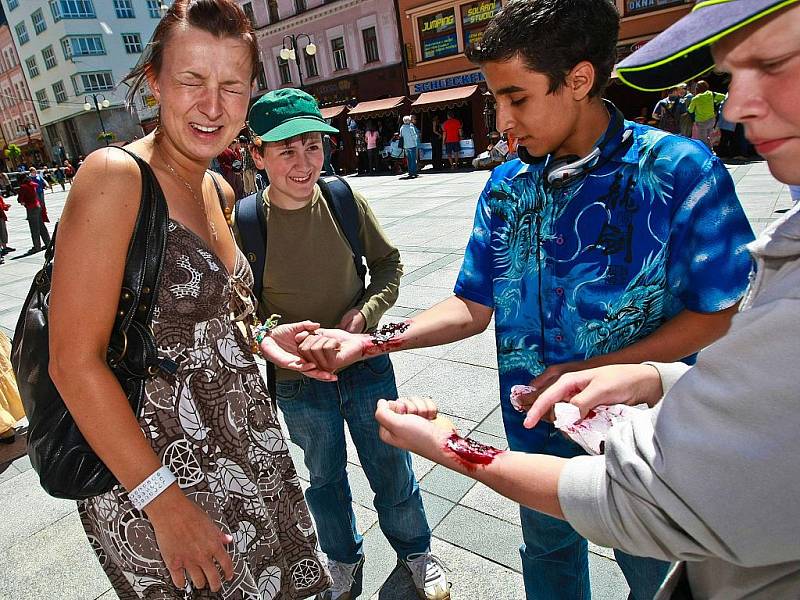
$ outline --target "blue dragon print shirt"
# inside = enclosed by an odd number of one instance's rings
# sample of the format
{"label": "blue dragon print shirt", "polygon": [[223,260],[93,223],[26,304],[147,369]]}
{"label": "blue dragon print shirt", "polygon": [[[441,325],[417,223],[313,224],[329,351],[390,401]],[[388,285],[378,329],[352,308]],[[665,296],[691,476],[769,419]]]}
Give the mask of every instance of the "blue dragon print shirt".
{"label": "blue dragon print shirt", "polygon": [[623,147],[622,136],[603,151],[610,160],[568,187],[557,189],[542,184],[543,165],[527,165],[516,159],[495,168],[478,201],[474,224],[454,294],[494,309],[501,404],[511,449],[542,451],[553,426],[542,421],[533,432],[522,428],[523,415],[513,410],[508,399],[512,385],[527,384],[549,365],[581,360],[619,350],[647,336],[684,309],[707,314],[732,307],[744,293],[752,263],[746,246],[754,236],[736,195],[732,179],[723,164],[700,143],[625,120],[625,130],[632,130],[632,137]]}

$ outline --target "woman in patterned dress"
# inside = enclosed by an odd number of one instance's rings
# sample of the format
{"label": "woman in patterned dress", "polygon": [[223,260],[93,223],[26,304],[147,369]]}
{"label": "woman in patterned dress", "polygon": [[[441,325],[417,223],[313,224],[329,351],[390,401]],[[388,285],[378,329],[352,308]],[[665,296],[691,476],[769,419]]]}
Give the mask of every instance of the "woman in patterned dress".
{"label": "woman in patterned dress", "polygon": [[[176,0],[157,28],[148,55],[136,75],[146,78],[161,107],[158,131],[122,149],[108,148],[89,155],[74,182],[61,222],[51,299],[50,374],[87,440],[121,483],[108,492],[78,504],[87,537],[121,600],[191,598],[301,599],[327,589],[330,580],[317,558],[315,533],[275,411],[253,357],[251,342],[240,322],[252,313],[250,268],[230,235],[220,202],[233,203],[231,187],[205,171],[209,163],[243,127],[259,51],[245,13],[231,0]],[[163,270],[155,297],[152,327],[159,353],[178,364],[177,372],[148,379],[138,421],[104,358],[118,303],[126,255],[142,194],[152,192],[146,183],[154,177],[166,200],[170,215]],[[309,322],[278,327],[260,346],[271,361],[323,378],[329,377],[292,354],[295,333],[316,327]],[[128,493],[164,465],[178,478],[140,510],[133,505]]]}

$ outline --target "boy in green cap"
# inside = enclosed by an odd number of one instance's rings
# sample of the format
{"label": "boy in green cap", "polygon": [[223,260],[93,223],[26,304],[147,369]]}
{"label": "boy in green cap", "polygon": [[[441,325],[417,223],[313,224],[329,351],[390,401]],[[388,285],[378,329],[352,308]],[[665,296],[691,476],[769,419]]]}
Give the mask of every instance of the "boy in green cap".
{"label": "boy in green cap", "polygon": [[[397,300],[402,270],[399,251],[389,242],[363,195],[351,192],[358,215],[358,235],[371,279],[366,290],[353,260],[354,254],[318,183],[324,159],[322,135],[337,130],[325,123],[314,98],[298,89],[280,89],[263,95],[250,109],[249,126],[255,136],[251,151],[257,168],[266,170],[270,183],[261,196],[268,232],[266,254],[270,266],[254,276],[264,283],[258,305],[262,318],[276,313],[287,323],[297,318],[314,319],[324,327],[336,327],[359,333],[374,330],[382,316]],[[430,553],[430,532],[409,453],[381,442],[374,416],[378,398],[398,398],[392,364],[386,354],[340,371],[337,381],[325,382],[277,369],[276,397],[293,441],[302,447],[311,482],[305,496],[317,526],[320,544],[327,557],[334,585],[321,597],[325,600],[349,600],[360,595],[363,563],[362,536],[357,532],[346,468],[345,421],[348,427],[366,475],[375,494],[374,503],[381,529],[403,565],[410,571],[420,599],[449,600],[449,585],[439,560]]]}

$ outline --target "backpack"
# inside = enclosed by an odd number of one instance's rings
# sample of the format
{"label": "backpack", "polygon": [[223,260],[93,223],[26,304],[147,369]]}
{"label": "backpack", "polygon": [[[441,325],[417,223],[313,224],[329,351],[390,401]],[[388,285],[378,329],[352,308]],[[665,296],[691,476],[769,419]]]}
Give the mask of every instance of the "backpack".
{"label": "backpack", "polygon": [[[254,279],[252,292],[259,301],[263,290],[263,276],[266,265],[267,231],[267,217],[264,202],[261,201],[261,191],[238,200],[235,209],[235,219],[243,251],[250,263]],[[365,281],[367,269],[364,263],[363,246],[358,234],[359,224],[359,210],[352,190],[347,182],[336,175],[321,177],[317,183],[335,221],[342,231],[351,250],[354,264],[362,286],[362,295],[366,288]],[[271,397],[275,399],[276,377],[275,365],[267,360],[267,384]]]}
{"label": "backpack", "polygon": [[678,112],[680,100],[677,100],[673,102],[671,106],[663,106],[663,104],[658,123],[658,127],[663,130],[672,133],[678,133],[681,131]]}

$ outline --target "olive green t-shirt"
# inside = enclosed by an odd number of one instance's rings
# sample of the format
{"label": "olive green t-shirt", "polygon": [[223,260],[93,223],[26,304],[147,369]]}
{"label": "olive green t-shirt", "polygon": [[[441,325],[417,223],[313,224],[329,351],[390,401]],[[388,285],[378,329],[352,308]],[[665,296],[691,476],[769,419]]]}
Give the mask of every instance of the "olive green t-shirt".
{"label": "olive green t-shirt", "polygon": [[[349,309],[358,308],[364,316],[367,330],[374,329],[382,316],[397,300],[402,269],[399,251],[390,243],[364,197],[353,191],[359,212],[359,234],[368,268],[369,284],[363,294],[348,242],[333,217],[319,187],[315,186],[312,200],[301,209],[288,210],[269,204],[269,187],[263,192],[262,199],[266,205],[268,230],[266,267],[263,276],[263,288],[258,311],[262,319],[274,313],[281,314],[281,324],[309,320],[318,322],[324,327],[335,327]],[[297,373],[278,369],[278,379],[300,377]]]}

